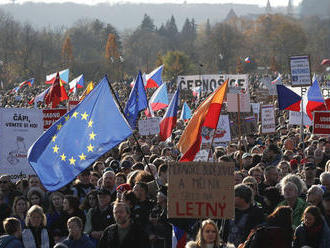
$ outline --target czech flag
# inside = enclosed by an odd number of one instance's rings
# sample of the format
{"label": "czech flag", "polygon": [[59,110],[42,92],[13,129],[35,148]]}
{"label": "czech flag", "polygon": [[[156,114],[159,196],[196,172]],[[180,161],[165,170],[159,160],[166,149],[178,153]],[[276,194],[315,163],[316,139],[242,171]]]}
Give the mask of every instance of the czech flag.
{"label": "czech flag", "polygon": [[157,88],[161,85],[163,84],[162,79],[162,73],[164,65],[161,65],[150,73],[146,75],[146,88]]}
{"label": "czech flag", "polygon": [[76,89],[79,88],[83,88],[84,86],[84,77],[82,73],[80,76],[72,80],[69,84],[70,88],[69,92],[71,93],[72,91],[75,95],[76,93]]}
{"label": "czech flag", "polygon": [[[69,69],[64,69],[66,70],[63,70],[59,72],[60,80],[61,83],[64,84],[68,83],[69,79]],[[54,73],[46,76],[46,82],[44,83],[49,84],[53,84],[55,80],[57,73]]]}
{"label": "czech flag", "polygon": [[35,103],[35,105],[39,102],[44,102],[45,97],[50,89],[50,87],[49,87],[41,93],[36,96],[37,97],[32,98],[29,102],[30,105],[34,103]]}
{"label": "czech flag", "polygon": [[164,141],[171,136],[173,130],[176,124],[177,120],[178,103],[179,99],[179,92],[180,94],[179,88],[178,88],[175,93],[164,116],[163,118],[160,122],[160,135],[161,141]]}
{"label": "czech flag", "polygon": [[252,62],[250,58],[251,57],[246,57],[244,61],[246,62],[244,63],[251,63]]}
{"label": "czech flag", "polygon": [[318,82],[316,78],[314,79],[313,77],[313,82],[312,86],[308,89],[307,94],[308,95],[304,97],[303,106],[303,111],[308,115],[311,120],[313,120],[313,116],[312,112],[316,111],[317,110],[326,110],[326,107],[324,99],[319,86]]}
{"label": "czech flag", "polygon": [[183,121],[188,121],[191,117],[192,116],[191,111],[191,110],[186,102],[184,102],[181,113],[180,119],[185,120]]}
{"label": "czech flag", "polygon": [[282,110],[289,110],[293,111],[300,112],[301,98],[301,96],[300,96],[294,92],[283,85],[276,85],[277,89],[278,99],[279,109]]}
{"label": "czech flag", "polygon": [[218,87],[215,91],[204,100],[194,113],[183,133],[179,141],[178,146],[180,151],[183,155],[180,161],[193,161],[197,153],[200,149],[202,139],[201,134],[202,128],[216,129],[220,114],[223,103],[224,98],[226,94],[228,83],[227,79],[222,85]]}
{"label": "czech flag", "polygon": [[176,226],[172,225],[172,248],[184,248],[186,244],[187,238],[187,233],[183,230],[179,228]]}
{"label": "czech flag", "polygon": [[271,84],[275,85],[282,84],[281,74],[279,74],[277,78],[272,81]]}
{"label": "czech flag", "polygon": [[150,108],[146,110],[146,116],[149,116],[154,115],[148,111],[150,110],[151,112],[159,110],[164,108],[168,106],[168,100],[167,87],[166,83],[164,83],[156,90],[152,96],[149,101],[149,107]]}

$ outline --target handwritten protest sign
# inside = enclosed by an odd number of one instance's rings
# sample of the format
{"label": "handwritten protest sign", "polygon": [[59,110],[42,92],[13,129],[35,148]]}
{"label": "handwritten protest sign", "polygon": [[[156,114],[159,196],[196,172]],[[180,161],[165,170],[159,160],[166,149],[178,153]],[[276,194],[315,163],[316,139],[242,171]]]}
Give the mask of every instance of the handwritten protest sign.
{"label": "handwritten protest sign", "polygon": [[275,123],[274,106],[272,105],[263,105],[261,109],[262,130],[262,133],[274,133],[275,131]]}
{"label": "handwritten protest sign", "polygon": [[201,218],[224,219],[230,219],[234,217],[234,163],[216,163],[194,162],[186,162],[182,163],[173,163],[169,164],[168,201],[168,218]]}
{"label": "handwritten protest sign", "polygon": [[159,124],[160,120],[157,116],[156,118],[149,118],[145,120],[139,120],[138,123],[139,134],[142,135],[150,135],[157,134],[161,131],[160,130]]}

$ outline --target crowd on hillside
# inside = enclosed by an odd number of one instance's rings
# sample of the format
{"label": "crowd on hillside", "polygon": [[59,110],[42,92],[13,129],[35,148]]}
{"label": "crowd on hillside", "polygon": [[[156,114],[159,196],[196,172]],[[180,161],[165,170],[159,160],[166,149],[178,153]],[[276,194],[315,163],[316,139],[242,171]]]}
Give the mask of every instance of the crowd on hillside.
{"label": "crowd on hillside", "polygon": [[[235,219],[229,220],[168,219],[167,214],[167,201],[168,163],[180,159],[180,153],[176,145],[187,123],[179,119],[172,135],[172,142],[161,142],[158,136],[140,136],[136,133],[139,144],[131,137],[101,157],[71,183],[55,192],[49,192],[44,189],[38,177],[33,175],[13,183],[7,175],[0,175],[0,220],[3,224],[0,228],[0,247],[23,247],[27,248],[70,247],[84,248],[101,247],[172,248],[172,231],[177,228],[186,233],[187,247],[210,248],[241,247],[288,247],[298,248],[302,247],[323,248],[330,248],[330,136],[317,136],[312,134],[311,127],[304,127],[302,138],[300,127],[289,125],[284,111],[276,111],[276,133],[267,135],[258,132],[245,134],[233,140],[226,146],[215,147],[212,154],[212,160],[216,162],[233,162],[235,166]],[[33,89],[27,88],[20,99],[2,94],[2,107],[28,107],[27,99],[43,89]],[[190,92],[184,91],[180,97],[181,103],[186,101],[194,110],[204,98],[195,99]],[[261,87],[260,76],[251,76],[250,84],[251,96],[258,102],[257,89]],[[115,87],[121,102],[125,102],[131,89],[116,82]],[[160,117],[165,111],[157,113]],[[269,101],[275,100],[270,96]]]}

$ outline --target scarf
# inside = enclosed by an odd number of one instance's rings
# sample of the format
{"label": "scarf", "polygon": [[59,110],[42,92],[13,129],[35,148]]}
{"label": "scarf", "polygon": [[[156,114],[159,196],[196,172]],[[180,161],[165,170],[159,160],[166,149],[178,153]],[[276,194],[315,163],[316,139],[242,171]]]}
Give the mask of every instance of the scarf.
{"label": "scarf", "polygon": [[[32,233],[31,229],[24,229],[22,233],[22,240],[25,248],[36,248],[37,246]],[[47,230],[44,227],[41,231],[41,248],[50,248],[49,245],[49,239]]]}

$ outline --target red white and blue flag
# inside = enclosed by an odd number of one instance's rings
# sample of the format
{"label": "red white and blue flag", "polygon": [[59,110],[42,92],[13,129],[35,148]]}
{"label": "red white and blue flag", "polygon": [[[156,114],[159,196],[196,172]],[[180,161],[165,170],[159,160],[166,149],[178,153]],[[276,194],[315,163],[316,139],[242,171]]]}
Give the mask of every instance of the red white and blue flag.
{"label": "red white and blue flag", "polygon": [[[146,111],[146,115],[149,116],[153,116],[153,112],[167,107],[168,105],[168,100],[167,87],[166,83],[164,83],[156,90],[152,96],[149,101],[149,107]],[[150,110],[152,113],[149,112],[149,108]]]}
{"label": "red white and blue flag", "polygon": [[314,76],[312,86],[308,89],[307,94],[308,95],[304,96],[303,103],[303,111],[308,115],[311,120],[313,120],[313,112],[317,110],[326,110],[326,104],[325,102],[318,83],[317,79]]}
{"label": "red white and blue flag", "polygon": [[19,84],[20,85],[16,87],[11,90],[10,93],[17,93],[23,86],[28,85],[30,87],[32,87],[33,84],[35,79],[33,78],[30,79],[25,81],[23,81],[23,82]]}
{"label": "red white and blue flag", "polygon": [[[66,69],[59,72],[60,79],[60,83],[64,84],[68,83],[69,79],[69,69]],[[57,74],[56,72],[46,76],[46,82],[44,83],[48,84],[52,84],[56,81],[55,80]]]}
{"label": "red white and blue flag", "polygon": [[283,85],[276,85],[278,97],[279,110],[289,110],[293,111],[300,112],[301,100],[301,96],[300,96],[294,92]]}
{"label": "red white and blue flag", "polygon": [[187,240],[187,233],[183,230],[181,229],[176,226],[172,225],[172,248],[184,248],[186,244]]}
{"label": "red white and blue flag", "polygon": [[191,110],[186,102],[184,102],[181,112],[180,119],[185,120],[183,121],[187,121],[192,117]]}
{"label": "red white and blue flag", "polygon": [[157,88],[161,85],[163,84],[162,79],[162,73],[164,65],[161,65],[150,73],[146,75],[146,88]]}
{"label": "red white and blue flag", "polygon": [[160,138],[163,142],[164,141],[170,137],[175,126],[177,121],[177,115],[178,107],[179,95],[180,93],[179,88],[178,88],[175,93],[164,116],[162,120],[160,122]]}
{"label": "red white and blue flag", "polygon": [[251,61],[250,57],[246,57],[244,61],[246,62],[244,63],[251,63]]}
{"label": "red white and blue flag", "polygon": [[49,87],[41,93],[36,96],[37,97],[32,98],[29,102],[29,104],[33,104],[34,102],[36,108],[37,103],[40,102],[44,102],[45,97],[50,89],[50,87]]}
{"label": "red white and blue flag", "polygon": [[76,89],[79,88],[83,88],[84,86],[84,77],[82,73],[81,75],[74,79],[69,83],[70,88],[69,92],[72,93],[72,91],[75,95],[76,93]]}
{"label": "red white and blue flag", "polygon": [[282,77],[280,73],[279,73],[277,77],[277,78],[274,79],[271,83],[271,84],[276,85],[282,84]]}

